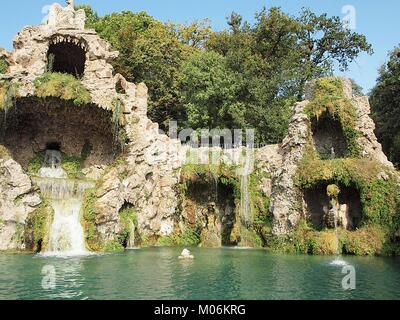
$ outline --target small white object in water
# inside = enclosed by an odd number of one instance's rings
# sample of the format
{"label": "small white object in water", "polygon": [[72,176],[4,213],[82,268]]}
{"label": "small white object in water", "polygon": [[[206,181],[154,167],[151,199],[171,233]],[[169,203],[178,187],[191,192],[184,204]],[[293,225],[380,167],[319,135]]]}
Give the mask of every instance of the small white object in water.
{"label": "small white object in water", "polygon": [[194,259],[194,257],[188,249],[184,249],[179,257],[179,259],[183,260],[184,259],[190,260]]}
{"label": "small white object in water", "polygon": [[344,266],[348,265],[348,263],[340,258],[338,258],[336,259],[330,263],[330,265],[335,266]]}

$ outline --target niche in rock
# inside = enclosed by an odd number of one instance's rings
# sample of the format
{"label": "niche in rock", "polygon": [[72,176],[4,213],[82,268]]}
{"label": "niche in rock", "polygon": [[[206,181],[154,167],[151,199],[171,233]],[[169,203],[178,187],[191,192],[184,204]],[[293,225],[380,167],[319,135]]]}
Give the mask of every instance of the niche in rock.
{"label": "niche in rock", "polygon": [[33,97],[18,99],[13,107],[6,112],[0,112],[1,131],[3,144],[9,149],[14,159],[27,169],[29,162],[39,153],[48,150],[57,150],[66,155],[82,159],[83,168],[109,164],[114,160],[113,147],[115,143],[111,111],[107,111],[94,105],[84,105],[76,106],[72,102],[54,98],[42,99]]}
{"label": "niche in rock", "polygon": [[237,245],[237,242],[231,237],[236,221],[236,214],[233,189],[230,185],[226,185],[217,181],[198,181],[188,183],[188,187],[186,193],[186,198],[183,204],[183,216],[188,224],[196,227],[201,230],[201,240],[204,245],[208,247],[225,246]]}
{"label": "niche in rock", "polygon": [[350,231],[355,230],[360,225],[362,218],[362,209],[359,192],[356,188],[339,185],[340,192],[338,197],[335,201],[335,206],[332,205],[332,200],[328,195],[327,191],[328,183],[321,183],[309,189],[304,190],[305,211],[307,220],[316,230],[330,229],[335,227],[335,212],[336,214],[336,225]]}
{"label": "niche in rock", "polygon": [[122,231],[120,235],[119,240],[121,244],[124,248],[134,248],[139,239],[136,229],[135,223],[137,223],[136,218],[134,207],[131,203],[125,202],[119,211],[120,225]]}
{"label": "niche in rock", "polygon": [[339,158],[343,158],[347,155],[348,151],[348,147],[346,139],[341,124],[339,120],[335,119],[330,115],[326,112],[317,119],[317,118],[312,119],[312,133],[315,147],[321,158],[325,160]]}
{"label": "niche in rock", "polygon": [[65,73],[70,74],[76,77],[76,78],[80,78],[84,75],[86,59],[86,53],[83,45],[79,44],[79,42],[74,43],[71,39],[66,39],[60,42],[52,42],[49,47],[47,58],[48,58],[48,71],[55,72]]}

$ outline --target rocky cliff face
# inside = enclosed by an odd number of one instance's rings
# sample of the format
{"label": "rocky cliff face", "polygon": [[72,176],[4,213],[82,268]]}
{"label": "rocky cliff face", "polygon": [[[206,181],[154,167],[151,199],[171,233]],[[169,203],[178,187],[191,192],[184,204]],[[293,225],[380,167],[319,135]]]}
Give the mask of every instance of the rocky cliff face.
{"label": "rocky cliff face", "polygon": [[[306,154],[308,148],[317,150],[316,141],[313,141],[313,133],[311,129],[311,121],[310,116],[304,111],[314,97],[315,81],[308,84],[305,91],[306,100],[295,105],[293,109],[293,115],[290,121],[288,135],[284,140],[281,147],[281,151],[283,155],[282,165],[278,170],[277,176],[273,183],[272,192],[271,206],[270,210],[274,217],[273,234],[278,235],[288,234],[298,223],[301,218],[304,218],[304,203],[302,190],[295,185],[295,177],[298,172],[300,162]],[[341,84],[344,98],[350,101],[356,112],[356,116],[355,130],[358,136],[356,142],[360,154],[360,158],[367,159],[374,161],[390,170],[393,170],[393,165],[386,157],[374,133],[375,125],[370,116],[370,109],[369,102],[367,97],[354,97],[352,91],[352,85],[350,80],[342,78],[338,78]],[[332,159],[336,158],[333,149]]]}
{"label": "rocky cliff face", "polygon": [[[211,150],[193,150],[159,132],[159,127],[147,118],[147,104],[148,94],[146,85],[129,83],[120,74],[114,74],[110,61],[119,55],[92,30],[85,29],[85,11],[75,11],[71,6],[63,8],[55,3],[51,10],[48,24],[25,28],[14,38],[14,50],[10,53],[1,52],[10,66],[8,74],[0,76],[1,84],[7,83],[5,98],[7,103],[0,101],[1,143],[9,147],[10,153],[0,146],[0,232],[0,250],[22,249],[27,245],[23,236],[29,216],[42,202],[40,193],[26,173],[30,160],[37,154],[55,146],[67,156],[81,159],[83,178],[96,180],[96,187],[86,196],[83,218],[88,242],[97,251],[109,243],[120,242],[127,230],[121,212],[126,208],[132,208],[135,215],[135,231],[140,245],[154,244],[162,237],[173,237],[187,227],[200,226],[200,241],[205,245],[250,243],[251,234],[263,235],[269,233],[271,214],[273,218],[272,233],[276,235],[288,234],[299,222],[304,215],[304,195],[295,182],[295,176],[309,146],[316,149],[312,139],[311,120],[305,109],[313,98],[313,82],[306,89],[306,100],[294,106],[288,134],[280,145],[267,146],[255,151],[248,181],[243,179],[242,155],[250,151],[245,149],[219,150],[218,166],[219,174],[215,181],[230,187],[220,194],[207,183],[199,191],[187,190],[182,198],[182,172],[187,164],[193,167],[206,166],[209,171],[217,166],[208,159]],[[373,160],[386,167],[394,168],[385,156],[374,134],[374,124],[369,116],[370,111],[367,98],[352,97],[350,81],[342,79],[343,91],[356,110],[357,143],[361,151],[360,157]],[[62,94],[48,90],[39,96],[34,81],[45,74],[68,73],[74,80],[72,94],[68,90]],[[91,97],[83,102],[73,96],[78,86]],[[191,152],[202,153],[195,163],[190,158]],[[243,213],[243,205],[250,202],[250,213]],[[67,85],[63,82],[56,82],[60,91]],[[243,198],[243,193],[249,193],[248,198]],[[250,225],[246,225],[246,219],[250,220]],[[9,90],[16,87],[16,92]]]}
{"label": "rocky cliff face", "polygon": [[0,224],[0,250],[17,250],[25,248],[24,239],[24,231],[28,218],[29,214],[33,212],[42,201],[37,190],[32,184],[31,180],[24,172],[21,166],[10,157],[6,150],[0,147]]}

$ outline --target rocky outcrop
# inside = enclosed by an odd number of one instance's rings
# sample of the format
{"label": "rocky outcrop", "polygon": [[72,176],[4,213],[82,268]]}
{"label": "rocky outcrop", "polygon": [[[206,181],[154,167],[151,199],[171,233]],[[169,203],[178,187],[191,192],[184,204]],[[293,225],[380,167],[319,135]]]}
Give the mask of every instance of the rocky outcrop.
{"label": "rocky outcrop", "polygon": [[[305,108],[313,98],[314,92],[315,81],[311,81],[305,88],[305,101],[296,104],[293,109],[293,115],[290,121],[288,135],[284,140],[281,147],[282,159],[282,166],[278,170],[276,178],[273,182],[271,205],[270,210],[274,217],[273,232],[274,235],[280,235],[289,233],[297,224],[302,217],[303,213],[303,192],[296,187],[294,181],[298,166],[306,151],[307,146],[316,149],[312,138],[311,125],[310,119],[305,112]],[[361,157],[373,160],[387,168],[394,169],[393,165],[386,157],[374,133],[375,125],[373,121],[370,117],[370,109],[369,102],[367,97],[353,97],[351,80],[340,78],[343,88],[344,97],[348,99],[354,107],[357,113],[356,130],[359,134],[357,141],[358,146],[361,151]]]}
{"label": "rocky outcrop", "polygon": [[[85,14],[83,10],[75,11],[71,1],[65,9],[56,3],[52,6],[47,24],[25,28],[14,38],[14,48],[11,53],[0,52],[10,66],[8,74],[2,76],[8,85],[17,84],[18,92],[14,97],[14,106],[0,113],[2,129],[0,138],[10,147],[11,156],[6,152],[0,152],[0,250],[25,248],[22,233],[28,217],[41,202],[39,193],[24,170],[33,156],[54,145],[68,156],[84,158],[82,165],[85,178],[98,181],[89,203],[95,216],[89,227],[94,226],[99,243],[115,242],[124,230],[120,216],[121,210],[127,206],[134,209],[137,220],[134,230],[138,237],[153,243],[160,237],[177,235],[186,225],[200,227],[200,240],[204,246],[239,243],[243,229],[252,235],[259,231],[245,225],[239,211],[249,199],[233,199],[232,190],[222,197],[212,198],[209,193],[219,196],[218,191],[213,191],[207,182],[203,187],[206,192],[194,192],[183,201],[180,197],[181,170],[184,164],[228,167],[233,169],[235,189],[249,190],[249,179],[242,179],[249,174],[257,173],[258,184],[256,192],[261,201],[256,204],[259,217],[264,218],[269,214],[265,208],[271,199],[269,211],[273,216],[273,235],[287,234],[297,225],[303,214],[303,193],[295,186],[295,175],[308,147],[313,147],[311,122],[304,109],[313,97],[313,82],[306,87],[306,100],[294,106],[288,134],[280,145],[273,145],[258,149],[237,148],[226,150],[219,148],[190,148],[160,132],[158,125],[150,121],[147,116],[148,89],[145,84],[129,83],[121,74],[115,74],[111,63],[118,55],[107,42],[101,39],[94,30],[85,29]],[[357,112],[356,130],[360,133],[357,142],[362,152],[361,157],[374,160],[387,167],[392,168],[374,134],[375,125],[369,116],[370,110],[367,97],[353,97],[350,81],[342,79],[344,96],[350,100]],[[37,96],[34,80],[46,73],[65,71],[84,89],[89,102],[73,105],[74,99],[61,100],[60,96]],[[249,164],[242,160],[251,154]],[[382,171],[382,180],[386,173]]]}
{"label": "rocky outcrop", "polygon": [[0,250],[20,250],[25,248],[24,239],[24,230],[28,217],[41,202],[40,196],[36,189],[34,188],[30,179],[24,172],[21,166],[11,158],[5,156],[3,152],[0,158]]}
{"label": "rocky outcrop", "polygon": [[276,235],[285,234],[299,222],[301,211],[298,206],[300,198],[299,192],[294,184],[294,178],[297,171],[298,163],[302,159],[305,152],[305,148],[309,140],[309,121],[307,116],[304,111],[307,101],[295,105],[293,111],[294,114],[290,121],[288,133],[281,146],[282,164],[276,173],[276,177],[273,182],[271,205],[270,210],[273,215],[274,219],[273,233]]}

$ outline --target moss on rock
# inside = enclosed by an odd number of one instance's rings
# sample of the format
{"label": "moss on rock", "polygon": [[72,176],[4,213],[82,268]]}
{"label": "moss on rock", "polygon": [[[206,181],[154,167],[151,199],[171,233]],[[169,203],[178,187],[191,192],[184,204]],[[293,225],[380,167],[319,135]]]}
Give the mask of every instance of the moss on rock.
{"label": "moss on rock", "polygon": [[36,252],[40,251],[47,246],[48,243],[51,225],[54,217],[54,211],[53,209],[47,200],[43,200],[41,204],[37,207],[35,211],[30,214],[26,224],[24,237],[27,248]]}
{"label": "moss on rock", "polygon": [[0,110],[4,109],[8,109],[12,107],[14,103],[14,99],[18,97],[18,85],[15,83],[8,80],[0,80]]}
{"label": "moss on rock", "polygon": [[314,119],[318,120],[323,114],[327,113],[334,119],[339,121],[343,130],[348,146],[348,157],[357,157],[360,153],[360,148],[356,139],[360,136],[360,132],[356,130],[357,116],[356,110],[351,101],[344,95],[343,84],[340,78],[322,78],[315,81],[313,99],[306,105],[304,112],[309,116],[310,120]]}
{"label": "moss on rock", "polygon": [[185,227],[184,230],[178,233],[168,236],[164,236],[160,237],[157,241],[156,246],[164,247],[179,246],[187,246],[189,247],[198,246],[200,242],[200,237],[199,230],[189,227]]}
{"label": "moss on rock", "polygon": [[96,189],[92,188],[85,191],[82,204],[81,211],[81,221],[84,231],[86,245],[90,250],[98,252],[103,250],[103,244],[97,231],[96,220],[96,213],[94,210],[94,206],[96,199]]}
{"label": "moss on rock", "polygon": [[73,76],[68,74],[47,72],[41,76],[34,80],[35,91],[35,95],[41,98],[54,97],[66,100],[71,100],[76,105],[88,104],[91,103],[91,96],[89,92],[83,85],[80,81]]}

